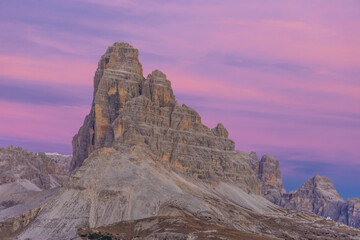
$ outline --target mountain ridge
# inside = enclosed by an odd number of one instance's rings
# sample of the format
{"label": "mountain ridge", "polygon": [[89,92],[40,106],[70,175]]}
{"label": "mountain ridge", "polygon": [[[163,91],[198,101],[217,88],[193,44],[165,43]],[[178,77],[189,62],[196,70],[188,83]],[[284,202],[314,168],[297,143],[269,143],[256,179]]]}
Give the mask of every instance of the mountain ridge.
{"label": "mountain ridge", "polygon": [[360,198],[351,198],[346,201],[338,193],[330,179],[324,176],[316,175],[308,180],[296,190],[288,193],[282,188],[282,179],[278,160],[272,157],[272,167],[267,166],[267,171],[270,175],[271,181],[264,180],[259,176],[262,183],[262,191],[264,195],[268,200],[277,205],[285,208],[314,213],[325,218],[329,218],[336,221],[356,228],[360,228]]}
{"label": "mountain ridge", "polygon": [[0,148],[0,221],[19,215],[40,205],[53,197],[67,179],[66,173],[62,171],[56,163],[55,163],[43,153],[33,153],[20,147],[14,147],[11,145],[6,148]]}

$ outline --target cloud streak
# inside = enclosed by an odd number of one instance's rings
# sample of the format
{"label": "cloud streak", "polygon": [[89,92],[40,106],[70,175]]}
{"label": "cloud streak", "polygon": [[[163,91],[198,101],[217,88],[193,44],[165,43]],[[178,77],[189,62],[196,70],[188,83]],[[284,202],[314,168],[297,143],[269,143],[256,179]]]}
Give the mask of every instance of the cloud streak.
{"label": "cloud streak", "polygon": [[40,105],[51,105],[74,106],[91,106],[91,96],[92,88],[89,86],[77,86],[58,84],[34,83],[33,81],[30,85],[28,82],[21,81],[17,81],[13,79],[0,79],[0,101],[4,101],[22,103],[28,103]]}

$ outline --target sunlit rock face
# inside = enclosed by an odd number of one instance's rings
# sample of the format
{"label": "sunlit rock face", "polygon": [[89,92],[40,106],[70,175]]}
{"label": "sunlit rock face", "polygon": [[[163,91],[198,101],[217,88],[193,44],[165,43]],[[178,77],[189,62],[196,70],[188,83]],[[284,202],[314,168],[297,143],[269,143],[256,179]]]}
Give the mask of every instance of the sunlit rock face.
{"label": "sunlit rock face", "polygon": [[117,117],[123,109],[126,103],[130,100],[140,95],[140,89],[143,82],[142,67],[138,60],[138,50],[125,43],[117,43],[109,47],[104,55],[100,59],[94,79],[94,93],[92,107],[90,113],[84,120],[84,124],[80,129],[78,133],[73,140],[73,157],[72,170],[81,166],[83,161],[88,157],[91,152],[104,146],[111,145],[114,137],[111,124]]}
{"label": "sunlit rock face", "polygon": [[256,175],[245,161],[241,161],[242,155],[234,151],[234,142],[228,138],[228,132],[221,123],[211,130],[201,123],[201,118],[196,111],[184,105],[180,106],[176,102],[170,82],[165,74],[158,70],[154,71],[145,78],[142,74],[142,67],[138,59],[138,50],[125,43],[116,43],[107,49],[106,53],[100,59],[94,80],[94,99],[90,113],[86,118],[83,125],[73,140],[73,169],[80,167],[89,154],[95,150],[104,147],[118,147],[125,143],[146,147],[154,154],[154,160],[169,168],[205,181],[214,182],[221,180],[233,181],[242,186],[245,191],[260,194],[260,185]]}

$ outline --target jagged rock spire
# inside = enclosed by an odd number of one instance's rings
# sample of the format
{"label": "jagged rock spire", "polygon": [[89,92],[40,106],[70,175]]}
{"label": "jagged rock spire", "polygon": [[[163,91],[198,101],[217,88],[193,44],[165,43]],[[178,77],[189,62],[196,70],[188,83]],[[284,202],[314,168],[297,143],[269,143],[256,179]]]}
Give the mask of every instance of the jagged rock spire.
{"label": "jagged rock spire", "polygon": [[285,192],[282,181],[282,177],[279,165],[279,161],[274,157],[266,153],[261,159],[258,170],[258,176],[262,184],[262,191],[265,197],[272,202],[279,205],[281,201],[281,195]]}
{"label": "jagged rock spire", "polygon": [[[238,177],[245,169],[237,163],[226,159],[235,157],[239,153],[234,152],[234,142],[228,139],[228,132],[220,122],[215,128],[210,129],[201,123],[201,118],[196,111],[184,105],[178,106],[170,82],[165,74],[159,70],[154,71],[145,79],[142,74],[142,67],[138,59],[138,50],[126,43],[116,43],[107,49],[106,53],[101,57],[94,79],[94,98],[90,113],[86,118],[83,125],[73,140],[73,169],[79,168],[84,160],[95,150],[105,147],[118,147],[125,144],[144,145],[152,151],[163,164],[177,170],[201,179],[206,179],[210,181],[227,176],[231,179],[244,179],[250,176],[250,186],[242,186],[249,191],[260,193],[258,180],[248,165],[249,171],[244,176]],[[230,151],[235,156],[226,155],[218,151]]]}

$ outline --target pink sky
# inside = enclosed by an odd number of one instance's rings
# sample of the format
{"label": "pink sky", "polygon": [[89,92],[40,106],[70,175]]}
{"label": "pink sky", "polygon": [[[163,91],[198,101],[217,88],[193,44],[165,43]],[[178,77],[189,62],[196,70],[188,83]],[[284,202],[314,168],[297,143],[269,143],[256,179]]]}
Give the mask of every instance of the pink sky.
{"label": "pink sky", "polygon": [[259,157],[266,152],[276,156],[280,161],[287,190],[295,188],[316,173],[330,177],[344,197],[359,197],[360,187],[355,183],[360,181],[360,27],[360,2],[356,0],[342,1],[321,0],[315,1],[234,1],[197,0],[193,1],[81,0],[56,1],[52,0],[0,1],[0,146],[11,144],[20,145],[35,151],[56,151],[68,154],[72,152],[71,141],[89,110],[91,103],[93,78],[99,58],[112,43],[118,41],[128,42],[139,49],[145,76],[156,68],[164,71],[170,80],[179,102],[192,107],[200,113],[204,123],[212,127],[221,121],[228,129],[237,149],[257,152]]}

